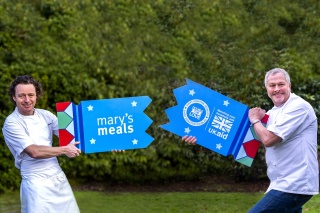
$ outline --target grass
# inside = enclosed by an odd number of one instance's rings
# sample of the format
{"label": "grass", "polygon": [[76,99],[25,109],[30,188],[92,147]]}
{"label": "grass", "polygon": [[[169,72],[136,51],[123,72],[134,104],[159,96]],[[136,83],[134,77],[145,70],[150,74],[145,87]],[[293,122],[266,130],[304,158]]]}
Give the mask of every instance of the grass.
{"label": "grass", "polygon": [[[91,191],[74,191],[81,213],[164,213],[221,213],[235,213],[247,212],[249,208],[255,204],[263,195],[263,193],[228,193],[206,192],[191,192],[149,193],[144,192],[142,193],[107,193]],[[20,208],[19,199],[19,192],[0,194],[0,212],[7,213],[14,213],[19,212]],[[314,196],[304,207],[304,212],[313,213],[320,212],[320,196]]]}
{"label": "grass", "polygon": [[20,201],[19,192],[7,192],[9,193],[1,194],[0,195],[0,212],[3,213],[18,213],[20,209]]}

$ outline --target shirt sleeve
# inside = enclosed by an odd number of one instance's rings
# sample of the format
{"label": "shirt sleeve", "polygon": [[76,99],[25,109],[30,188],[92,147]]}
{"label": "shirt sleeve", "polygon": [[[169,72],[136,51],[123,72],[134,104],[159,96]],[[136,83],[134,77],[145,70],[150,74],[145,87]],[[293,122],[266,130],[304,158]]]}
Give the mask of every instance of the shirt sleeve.
{"label": "shirt sleeve", "polygon": [[58,120],[57,116],[50,112],[49,113],[51,114],[51,118],[53,123],[53,129],[52,130],[53,134],[57,136],[58,137],[59,137],[58,132]]}
{"label": "shirt sleeve", "polygon": [[278,113],[274,119],[274,123],[270,124],[267,129],[272,132],[278,136],[282,138],[282,141],[287,141],[291,137],[293,133],[297,133],[298,130],[301,125],[306,121],[308,117],[308,113],[303,106],[303,104],[296,104],[298,105],[290,104],[292,105],[285,106],[285,107],[282,112]]}
{"label": "shirt sleeve", "polygon": [[53,134],[57,136],[58,137],[59,137],[58,132],[59,129],[58,124],[58,120],[57,116],[52,113],[52,112],[45,110],[44,112],[46,123],[47,121],[48,125],[51,125],[50,130],[52,133]]}
{"label": "shirt sleeve", "polygon": [[24,150],[26,148],[34,143],[27,133],[25,128],[18,122],[13,119],[7,119],[4,124],[4,125],[3,129],[2,129],[5,141],[8,146],[12,152],[16,152],[12,154],[16,157],[21,154]]}

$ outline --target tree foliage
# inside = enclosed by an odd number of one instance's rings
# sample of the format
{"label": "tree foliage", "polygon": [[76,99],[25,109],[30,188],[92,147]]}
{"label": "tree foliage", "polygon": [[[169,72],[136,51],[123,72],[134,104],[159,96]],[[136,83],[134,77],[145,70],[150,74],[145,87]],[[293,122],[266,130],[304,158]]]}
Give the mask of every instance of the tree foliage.
{"label": "tree foliage", "polygon": [[[263,83],[265,71],[275,67],[282,67],[291,74],[293,92],[300,95],[312,104],[318,116],[320,112],[319,82],[320,74],[319,68],[320,22],[319,11],[320,3],[315,0],[276,0],[267,1],[245,0],[224,1],[196,0],[102,0],[98,1],[86,0],[77,1],[57,0],[0,0],[0,90],[0,118],[1,128],[6,116],[15,108],[6,93],[8,85],[17,75],[30,74],[42,83],[45,93],[38,101],[37,107],[55,111],[55,103],[63,101],[71,101],[78,105],[83,100],[88,100],[146,95],[150,96],[153,101],[145,111],[154,121],[148,131],[155,139],[151,146],[146,149],[127,152],[123,154],[102,153],[86,155],[73,159],[59,157],[60,164],[70,178],[92,179],[102,181],[148,181],[193,179],[205,174],[230,174],[240,179],[261,178],[265,177],[264,151],[262,147],[253,165],[250,169],[234,162],[232,156],[225,158],[198,146],[188,146],[181,142],[179,138],[157,127],[168,122],[164,110],[176,104],[171,89],[185,85],[185,79],[189,78],[243,103],[250,107],[260,106],[268,110],[272,105],[265,92]],[[0,191],[19,188],[19,172],[14,168],[13,159],[0,134]]]}

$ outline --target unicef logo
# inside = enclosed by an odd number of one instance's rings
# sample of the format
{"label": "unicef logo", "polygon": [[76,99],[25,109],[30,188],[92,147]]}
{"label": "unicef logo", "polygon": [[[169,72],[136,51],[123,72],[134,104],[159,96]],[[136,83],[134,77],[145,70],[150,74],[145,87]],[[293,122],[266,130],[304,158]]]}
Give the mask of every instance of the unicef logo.
{"label": "unicef logo", "polygon": [[183,109],[183,116],[186,122],[191,125],[194,126],[200,126],[207,122],[207,121],[209,118],[210,112],[209,108],[205,102],[201,100],[198,99],[194,99],[186,103],[186,104]]}

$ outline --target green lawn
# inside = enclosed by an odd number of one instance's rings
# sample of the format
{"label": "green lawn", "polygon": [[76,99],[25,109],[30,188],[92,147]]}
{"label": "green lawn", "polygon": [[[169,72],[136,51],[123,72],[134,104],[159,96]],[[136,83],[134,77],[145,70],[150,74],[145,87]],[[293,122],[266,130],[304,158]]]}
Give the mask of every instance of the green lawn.
{"label": "green lawn", "polygon": [[[86,191],[75,191],[75,194],[81,213],[148,213],[212,213],[216,212],[229,213],[235,213],[247,212],[247,210],[263,196],[263,193],[227,193],[205,192],[181,192],[159,193],[109,193]],[[19,212],[19,192],[0,194],[0,213],[12,213]],[[313,213],[320,212],[320,196],[314,196],[304,207],[304,212]]]}

